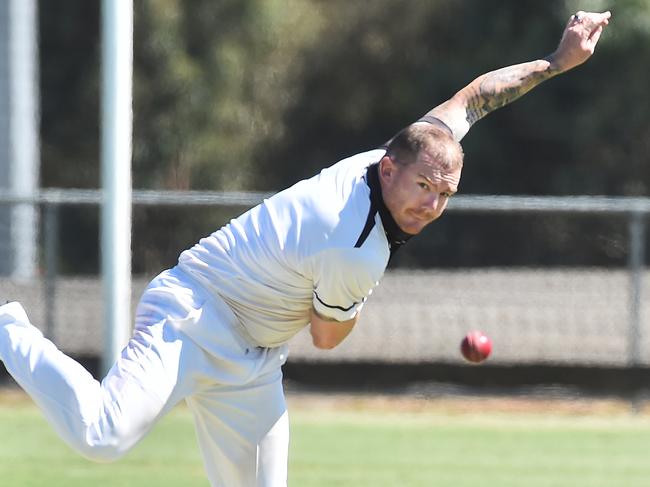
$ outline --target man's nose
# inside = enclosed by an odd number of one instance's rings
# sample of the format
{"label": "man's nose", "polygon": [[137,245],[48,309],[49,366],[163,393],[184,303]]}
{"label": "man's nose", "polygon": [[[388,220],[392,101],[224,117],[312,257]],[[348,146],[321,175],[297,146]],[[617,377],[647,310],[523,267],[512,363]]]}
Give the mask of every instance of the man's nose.
{"label": "man's nose", "polygon": [[433,210],[437,209],[440,196],[438,193],[431,193],[428,198],[426,204],[427,208]]}

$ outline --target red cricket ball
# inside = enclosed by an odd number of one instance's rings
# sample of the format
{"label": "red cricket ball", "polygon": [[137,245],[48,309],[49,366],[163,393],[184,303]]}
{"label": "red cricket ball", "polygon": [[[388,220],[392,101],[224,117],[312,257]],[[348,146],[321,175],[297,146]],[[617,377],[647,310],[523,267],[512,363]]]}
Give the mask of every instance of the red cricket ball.
{"label": "red cricket ball", "polygon": [[479,363],[485,360],[490,354],[492,350],[492,342],[482,331],[470,331],[463,339],[460,347],[463,357],[468,361],[474,363]]}

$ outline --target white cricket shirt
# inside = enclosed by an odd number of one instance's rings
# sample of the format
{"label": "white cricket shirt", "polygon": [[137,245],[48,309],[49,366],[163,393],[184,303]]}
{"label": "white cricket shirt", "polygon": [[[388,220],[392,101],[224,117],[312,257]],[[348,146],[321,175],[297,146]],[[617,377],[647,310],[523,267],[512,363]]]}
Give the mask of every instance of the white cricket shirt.
{"label": "white cricket shirt", "polygon": [[257,346],[272,347],[285,343],[308,323],[312,305],[320,315],[340,321],[349,320],[357,314],[383,275],[391,254],[405,239],[384,207],[375,164],[385,155],[385,149],[377,149],[345,159],[307,179],[269,198],[182,253],[179,259],[179,268],[210,292],[222,298],[232,309]]}

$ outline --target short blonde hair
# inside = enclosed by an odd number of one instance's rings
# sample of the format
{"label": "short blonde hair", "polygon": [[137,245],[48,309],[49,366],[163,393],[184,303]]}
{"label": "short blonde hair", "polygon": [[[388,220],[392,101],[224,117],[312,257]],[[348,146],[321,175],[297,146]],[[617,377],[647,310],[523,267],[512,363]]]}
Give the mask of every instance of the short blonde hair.
{"label": "short blonde hair", "polygon": [[451,170],[463,167],[464,154],[461,145],[446,131],[440,127],[427,123],[414,123],[400,131],[389,143],[387,149],[387,155],[397,163],[403,165],[414,163],[421,152],[425,152],[445,170]]}

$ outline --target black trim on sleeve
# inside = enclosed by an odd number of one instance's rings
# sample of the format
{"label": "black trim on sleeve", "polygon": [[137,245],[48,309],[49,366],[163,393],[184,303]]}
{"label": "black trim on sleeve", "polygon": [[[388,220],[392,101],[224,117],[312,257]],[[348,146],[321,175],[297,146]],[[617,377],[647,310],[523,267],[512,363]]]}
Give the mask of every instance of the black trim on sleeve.
{"label": "black trim on sleeve", "polygon": [[[415,122],[423,122],[431,124],[441,129],[447,133],[453,138],[454,138],[453,132],[448,125],[438,118],[431,115],[425,115]],[[378,149],[382,149],[387,150],[394,137],[378,147]]]}
{"label": "black trim on sleeve", "polygon": [[313,292],[317,300],[324,306],[331,309],[338,309],[342,311],[346,312],[350,310],[355,306],[359,304],[361,302],[354,302],[350,307],[346,308],[339,306],[334,305],[330,305],[326,303],[320,298],[315,290]]}
{"label": "black trim on sleeve", "polygon": [[417,121],[420,122],[426,122],[436,126],[442,129],[448,133],[453,139],[453,133],[450,127],[441,120],[436,117],[429,115],[425,115]]}

